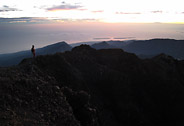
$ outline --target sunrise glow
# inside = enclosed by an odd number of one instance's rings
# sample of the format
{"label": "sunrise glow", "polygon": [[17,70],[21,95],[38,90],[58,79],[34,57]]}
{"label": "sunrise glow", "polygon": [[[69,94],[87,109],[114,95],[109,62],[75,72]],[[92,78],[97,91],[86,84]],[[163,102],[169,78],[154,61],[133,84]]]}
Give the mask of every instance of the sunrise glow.
{"label": "sunrise glow", "polygon": [[[131,0],[108,0],[110,1],[100,0],[101,1],[95,0],[91,1],[81,0],[76,1],[72,0],[63,1],[57,0],[48,0],[43,2],[42,0],[34,0],[30,1],[20,0],[0,0],[0,18],[6,18],[10,19],[26,17],[33,18],[37,17],[38,18],[43,18],[50,21],[57,21],[61,20],[61,22],[66,21],[89,20],[104,22],[116,23],[123,22],[149,23],[159,22],[164,23],[184,23],[184,10],[182,4],[182,0],[152,0],[146,1],[148,0],[137,0],[139,1]],[[22,22],[23,19],[20,20],[16,19],[17,22]]]}

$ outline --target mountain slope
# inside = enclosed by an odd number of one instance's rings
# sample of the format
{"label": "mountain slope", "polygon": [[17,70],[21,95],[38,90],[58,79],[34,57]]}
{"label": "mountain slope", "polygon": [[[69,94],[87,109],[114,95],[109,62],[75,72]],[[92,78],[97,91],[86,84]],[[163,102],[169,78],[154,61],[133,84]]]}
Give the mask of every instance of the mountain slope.
{"label": "mountain slope", "polygon": [[184,41],[182,40],[166,39],[151,39],[153,40],[137,41],[136,41],[126,46],[124,46],[121,48],[128,52],[134,53],[138,55],[156,55],[161,53],[165,53],[166,54],[174,57],[178,59],[184,59],[184,49],[183,51],[184,45]]}
{"label": "mountain slope", "polygon": [[101,43],[96,43],[90,46],[93,48],[98,49],[106,49],[115,48],[115,47],[111,45],[106,42],[99,42]]}
{"label": "mountain slope", "polygon": [[[106,43],[113,47],[114,48],[119,48],[123,46],[127,45],[133,42],[134,40],[119,41],[111,40],[109,41],[105,41],[105,43]],[[85,42],[75,43],[69,44],[73,47],[79,46],[83,44],[90,45],[90,46],[95,44],[96,45],[97,44],[98,46],[98,43],[104,43],[101,41],[93,41],[89,42]]]}
{"label": "mountain slope", "polygon": [[[17,65],[19,62],[25,58],[33,57],[32,56],[31,51],[27,50],[28,51],[23,51],[14,53],[6,54],[1,54],[0,57],[0,66],[8,66]],[[72,48],[71,46],[64,42],[59,42],[51,45],[49,45],[45,47],[36,49],[36,55],[40,55],[53,54],[57,52],[62,52],[71,50]]]}
{"label": "mountain slope", "polygon": [[69,51],[73,48],[65,42],[59,42],[51,45],[46,46],[42,48],[37,49],[37,55],[41,55],[52,54],[59,52],[62,52]]}
{"label": "mountain slope", "polygon": [[120,48],[129,44],[135,41],[136,40],[132,40],[120,41],[116,41],[112,40],[114,41],[107,41],[108,44],[117,48]]}
{"label": "mountain slope", "polygon": [[183,96],[184,98],[184,61],[179,61],[169,56],[162,54],[150,59],[143,60],[138,58],[135,54],[125,52],[120,49],[107,49],[97,50],[86,45],[82,45],[71,50],[64,53],[58,53],[53,55],[39,56],[34,59],[24,59],[18,66],[10,68],[0,68],[0,107],[2,110],[0,113],[1,117],[6,117],[6,122],[4,119],[0,119],[0,124],[10,124],[35,125],[61,125],[66,126],[70,125],[93,126],[142,126],[183,125],[184,101]]}

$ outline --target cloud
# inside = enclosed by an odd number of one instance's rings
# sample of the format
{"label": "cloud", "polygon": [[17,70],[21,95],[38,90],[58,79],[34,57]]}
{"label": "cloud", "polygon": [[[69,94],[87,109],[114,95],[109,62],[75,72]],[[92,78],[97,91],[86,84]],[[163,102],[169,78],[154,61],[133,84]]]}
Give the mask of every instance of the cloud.
{"label": "cloud", "polygon": [[126,14],[124,15],[129,14],[142,14],[139,12],[116,12],[116,14]]}
{"label": "cloud", "polygon": [[91,18],[80,19],[76,19],[60,18],[51,17],[53,18],[48,18],[44,17],[46,18],[40,17],[20,17],[18,18],[0,18],[0,24],[5,23],[10,23],[15,24],[20,23],[35,24],[46,23],[50,23],[59,22],[57,23],[62,22],[95,22],[99,21],[99,20]]}
{"label": "cloud", "polygon": [[97,22],[100,20],[92,18],[76,19],[70,19],[62,18],[60,19],[52,19],[53,22]]}
{"label": "cloud", "polygon": [[9,8],[9,6],[5,5],[2,7]]}
{"label": "cloud", "polygon": [[151,11],[151,13],[163,13],[163,11],[158,10],[156,11]]}
{"label": "cloud", "polygon": [[96,10],[98,11],[91,11],[94,13],[103,13],[105,11],[101,10]]}
{"label": "cloud", "polygon": [[175,31],[178,33],[184,34],[184,31]]}
{"label": "cloud", "polygon": [[79,9],[77,10],[83,11],[87,11],[89,9]]}
{"label": "cloud", "polygon": [[46,18],[31,17],[22,17],[18,18],[0,18],[0,23],[39,23],[48,22],[50,21]]}
{"label": "cloud", "polygon": [[0,12],[4,12],[15,11],[22,11],[16,8],[12,8],[6,5],[3,5],[3,7],[0,7]]}
{"label": "cloud", "polygon": [[62,2],[62,5],[54,6],[50,8],[47,8],[48,11],[53,11],[66,10],[75,10],[80,8],[83,7],[78,4],[73,5],[69,4],[67,4],[64,2]]}

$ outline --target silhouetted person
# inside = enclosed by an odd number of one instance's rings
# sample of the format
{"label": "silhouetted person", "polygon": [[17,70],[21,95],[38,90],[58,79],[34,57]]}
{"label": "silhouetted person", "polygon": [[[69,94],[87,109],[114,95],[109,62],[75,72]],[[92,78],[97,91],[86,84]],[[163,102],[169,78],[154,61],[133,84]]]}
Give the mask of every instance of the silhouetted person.
{"label": "silhouetted person", "polygon": [[33,58],[35,58],[36,54],[34,47],[34,45],[32,45],[31,51],[33,55]]}

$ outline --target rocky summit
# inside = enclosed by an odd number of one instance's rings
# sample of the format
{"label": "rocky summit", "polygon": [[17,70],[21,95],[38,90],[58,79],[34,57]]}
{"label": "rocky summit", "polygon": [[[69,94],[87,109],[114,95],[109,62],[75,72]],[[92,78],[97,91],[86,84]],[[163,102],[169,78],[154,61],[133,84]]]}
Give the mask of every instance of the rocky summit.
{"label": "rocky summit", "polygon": [[184,123],[183,117],[184,109],[184,61],[179,61],[165,54],[161,54],[151,59],[140,59],[134,54],[125,52],[120,49],[105,49],[97,50],[85,45],[81,45],[63,53],[58,53],[50,55],[40,56],[34,58],[24,59],[18,66],[0,68],[0,125],[3,126],[158,126],[167,125],[171,126],[176,125],[183,125]]}

